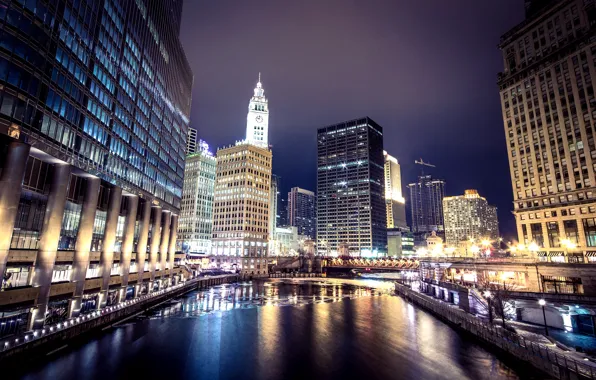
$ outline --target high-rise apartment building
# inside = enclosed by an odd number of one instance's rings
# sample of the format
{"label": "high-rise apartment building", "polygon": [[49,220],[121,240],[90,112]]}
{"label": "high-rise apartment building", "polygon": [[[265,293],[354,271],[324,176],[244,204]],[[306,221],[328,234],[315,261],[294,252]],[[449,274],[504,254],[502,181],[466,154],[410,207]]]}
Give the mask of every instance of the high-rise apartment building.
{"label": "high-rise apartment building", "polygon": [[268,271],[268,244],[271,237],[270,227],[272,218],[270,210],[272,178],[272,154],[267,145],[268,136],[259,132],[267,131],[266,123],[255,128],[255,119],[251,118],[251,114],[267,120],[263,115],[269,113],[259,74],[259,79],[249,104],[249,116],[247,120],[247,133],[246,140],[238,142],[233,146],[218,150],[214,202],[214,218],[212,240],[212,259],[218,267],[226,269],[235,269],[246,275],[266,275]]}
{"label": "high-rise apartment building", "polygon": [[406,229],[407,227],[405,204],[405,199],[402,194],[401,177],[401,173],[400,166],[396,158],[393,157],[383,150],[384,160],[384,170],[385,194],[387,229],[398,228]]}
{"label": "high-rise apartment building", "polygon": [[485,198],[481,197],[476,190],[466,190],[464,195],[448,197],[443,198],[443,207],[444,215],[446,244],[453,246],[457,246],[462,242],[472,239],[477,241],[486,239],[494,241],[499,237],[497,214],[495,206],[489,205]]}
{"label": "high-rise apartment building", "polygon": [[277,217],[277,221],[276,226],[279,227],[284,227],[289,226],[288,217],[288,201],[287,197],[283,196],[283,192],[280,192],[280,195],[278,199],[278,203],[277,208],[278,208]]}
{"label": "high-rise apartment building", "polygon": [[315,239],[316,235],[316,199],[315,194],[311,191],[297,187],[293,187],[288,194],[288,217],[289,225],[297,227],[298,234],[307,236],[310,239]]}
{"label": "high-rise apartment building", "polygon": [[211,246],[213,219],[213,207],[216,170],[216,160],[205,142],[201,140],[199,152],[187,156],[185,168],[183,192],[179,221],[178,234],[178,239],[182,242],[184,249],[192,253],[207,254],[211,252]]}
{"label": "high-rise apartment building", "polygon": [[594,95],[596,64],[596,30],[593,26],[596,21],[595,1],[573,0],[556,1],[526,1],[526,19],[502,36],[499,45],[503,55],[504,69],[498,78],[514,199],[514,213],[520,242],[528,244],[534,241],[540,248],[539,255],[580,255],[596,246],[596,147],[595,143],[596,113],[596,100]]}
{"label": "high-rise apartment building", "polygon": [[433,232],[443,232],[444,228],[443,215],[443,201],[445,190],[445,183],[443,180],[433,179],[431,175],[422,175],[418,177],[418,182],[409,184],[410,204],[412,220],[412,232],[426,234]]}
{"label": "high-rise apartment building", "polygon": [[[174,268],[177,222],[182,190],[186,138],[189,121],[193,77],[178,36],[181,1],[149,0],[124,1],[96,0],[68,2],[7,0],[0,7],[0,222],[3,232],[0,236],[0,276],[3,290],[0,294],[0,323],[14,326],[1,332],[12,333],[27,326],[35,327],[93,311],[168,285],[180,275],[181,268]],[[28,254],[15,259],[25,249]],[[1,311],[11,309],[10,317]]]}
{"label": "high-rise apartment building", "polygon": [[197,130],[193,128],[188,128],[187,140],[186,147],[186,154],[189,155],[193,154],[198,152],[199,147],[199,143]]}
{"label": "high-rise apartment building", "polygon": [[370,118],[366,117],[318,129],[317,192],[317,243],[318,253],[336,256],[340,251],[355,256],[381,256],[386,254],[387,239],[386,228],[386,213],[384,197],[384,169],[382,128]]}

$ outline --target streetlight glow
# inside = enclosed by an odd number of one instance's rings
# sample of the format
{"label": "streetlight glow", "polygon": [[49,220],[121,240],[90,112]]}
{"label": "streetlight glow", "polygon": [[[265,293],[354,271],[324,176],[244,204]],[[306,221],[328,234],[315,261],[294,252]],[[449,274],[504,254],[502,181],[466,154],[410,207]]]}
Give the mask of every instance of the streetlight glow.
{"label": "streetlight glow", "polygon": [[540,306],[545,306],[546,302],[544,299],[540,299],[538,302]]}

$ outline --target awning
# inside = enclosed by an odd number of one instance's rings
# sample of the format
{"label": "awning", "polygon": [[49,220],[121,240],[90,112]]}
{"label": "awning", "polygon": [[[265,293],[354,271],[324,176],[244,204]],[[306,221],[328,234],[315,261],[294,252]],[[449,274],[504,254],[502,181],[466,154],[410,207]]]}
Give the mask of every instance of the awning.
{"label": "awning", "polygon": [[564,252],[560,251],[550,251],[552,252],[548,252],[548,257],[559,256],[565,256]]}
{"label": "awning", "polygon": [[596,251],[587,251],[585,255],[585,256],[590,257],[596,257]]}

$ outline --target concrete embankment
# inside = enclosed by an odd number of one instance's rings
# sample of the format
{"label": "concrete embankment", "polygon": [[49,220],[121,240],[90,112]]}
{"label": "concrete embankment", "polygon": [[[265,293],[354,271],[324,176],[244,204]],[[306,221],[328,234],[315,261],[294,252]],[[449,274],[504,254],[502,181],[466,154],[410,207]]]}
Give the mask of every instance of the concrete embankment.
{"label": "concrete embankment", "polygon": [[178,285],[112,306],[107,307],[89,314],[63,321],[52,326],[45,326],[41,329],[25,333],[0,340],[0,364],[8,359],[20,358],[25,356],[29,358],[45,354],[52,351],[63,348],[74,340],[81,338],[86,334],[106,328],[167,301],[193,290],[235,281],[239,280],[236,275],[225,275],[206,278],[195,278],[187,281],[183,284]]}
{"label": "concrete embankment", "polygon": [[432,313],[440,319],[472,335],[481,341],[509,355],[517,360],[530,364],[547,375],[557,379],[571,380],[580,379],[596,379],[596,365],[577,353],[560,350],[555,345],[549,346],[530,341],[517,334],[484,322],[460,309],[441,301],[432,298],[415,291],[403,285],[396,283],[395,288],[396,293],[418,306]]}

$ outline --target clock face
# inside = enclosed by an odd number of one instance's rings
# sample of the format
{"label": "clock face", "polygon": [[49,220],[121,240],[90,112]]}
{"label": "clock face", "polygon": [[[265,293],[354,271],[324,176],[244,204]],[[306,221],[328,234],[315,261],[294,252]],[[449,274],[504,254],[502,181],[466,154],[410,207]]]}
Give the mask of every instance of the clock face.
{"label": "clock face", "polygon": [[256,120],[259,124],[260,123],[264,120],[263,119],[261,115],[257,115],[259,116],[256,116]]}

